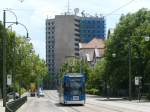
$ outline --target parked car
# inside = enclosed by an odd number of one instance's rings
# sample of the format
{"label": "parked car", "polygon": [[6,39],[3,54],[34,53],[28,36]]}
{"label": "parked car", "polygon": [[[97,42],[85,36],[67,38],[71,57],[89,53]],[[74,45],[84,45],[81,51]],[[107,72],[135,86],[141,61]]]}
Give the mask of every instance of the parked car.
{"label": "parked car", "polygon": [[15,92],[11,92],[7,94],[7,101],[10,101],[8,100],[13,99],[14,100],[19,98],[19,96],[20,98],[19,93]]}
{"label": "parked car", "polygon": [[14,92],[11,92],[7,94],[7,101],[11,100],[9,99],[14,99],[15,94],[14,96],[15,93]]}
{"label": "parked car", "polygon": [[38,97],[42,96],[43,98],[44,94],[44,93],[42,89],[40,87],[37,92],[37,96],[40,96]]}

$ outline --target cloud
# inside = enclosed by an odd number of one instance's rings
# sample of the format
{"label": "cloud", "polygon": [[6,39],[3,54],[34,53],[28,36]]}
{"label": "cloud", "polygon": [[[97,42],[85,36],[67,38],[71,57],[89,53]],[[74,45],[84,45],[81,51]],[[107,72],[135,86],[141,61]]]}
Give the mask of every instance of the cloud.
{"label": "cloud", "polygon": [[[18,0],[2,0],[0,6],[1,12],[3,8],[10,8],[14,9],[13,11],[15,12],[17,16],[19,21],[24,24],[28,28],[30,37],[31,37],[36,52],[40,54],[40,57],[45,58],[45,20],[47,17],[53,18],[55,15],[60,14],[67,11],[67,4],[68,0],[24,0],[22,3]],[[79,8],[81,13],[82,10],[93,15],[96,13],[99,14],[104,14],[104,15],[109,13],[123,5],[130,1],[131,0],[70,0],[70,8],[73,13],[74,8]],[[116,23],[117,23],[120,16],[115,14],[126,14],[129,12],[134,12],[144,7],[149,8],[150,1],[148,0],[136,0],[127,6],[115,12],[111,15],[107,17],[106,18],[107,29],[110,27],[115,27]],[[20,33],[23,35],[25,34],[23,28],[16,26],[18,28],[15,32]],[[11,14],[7,14],[7,18],[8,20],[12,20],[14,18]],[[0,17],[2,18],[2,13]]]}

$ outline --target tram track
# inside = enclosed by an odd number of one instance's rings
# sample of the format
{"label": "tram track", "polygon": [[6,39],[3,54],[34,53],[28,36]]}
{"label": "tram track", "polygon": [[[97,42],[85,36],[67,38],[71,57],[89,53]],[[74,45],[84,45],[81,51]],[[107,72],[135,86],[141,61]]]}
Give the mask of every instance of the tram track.
{"label": "tram track", "polygon": [[[92,105],[97,107],[98,108],[110,110],[112,110],[108,112],[114,112],[112,111],[117,112],[128,112],[132,111],[133,112],[133,111],[140,112],[142,111],[133,110],[135,109],[130,109],[122,107],[120,107],[109,105],[98,103],[100,104],[98,104],[94,102],[95,103],[87,103],[88,105]],[[106,112],[107,112],[107,111],[106,110]]]}
{"label": "tram track", "polygon": [[[90,105],[93,105],[97,107],[99,106],[98,104],[98,106],[91,103],[86,103],[86,105],[84,106],[75,106],[77,107],[73,106],[68,106],[66,109],[66,107],[67,106],[63,106],[61,107],[65,107],[66,110],[67,109],[68,111],[68,112],[72,111],[71,112],[73,111],[74,112],[84,112],[82,111],[86,112],[90,112],[88,111],[93,112],[101,111],[101,107],[100,109],[96,108],[95,108],[92,106]],[[50,92],[50,94],[48,94],[47,92],[45,93],[47,97],[54,101],[56,102],[54,103],[58,103],[58,99],[57,95],[54,95],[54,94]],[[106,111],[104,112],[112,112],[112,108],[111,111],[110,110],[109,108],[103,107],[103,111],[104,110]],[[113,109],[114,112],[121,112],[123,111],[119,111],[115,109],[116,110]]]}
{"label": "tram track", "polygon": [[[108,105],[98,102],[97,102],[90,101],[86,102],[85,106],[58,106],[61,108],[59,109],[64,108],[63,110],[68,110],[65,112],[97,112],[101,111],[106,112],[123,112],[127,111],[125,112],[131,111],[135,111],[135,110],[125,108],[121,107],[121,109],[119,106],[119,108],[116,106]],[[58,97],[56,93],[57,92],[48,92],[50,93],[45,92],[46,96],[52,100],[53,101],[55,101],[52,103],[59,103],[58,101]],[[139,112],[141,111],[136,111],[138,112]]]}
{"label": "tram track", "polygon": [[[86,109],[86,111],[85,110],[85,109],[84,110],[84,112],[87,112],[89,112],[89,108],[88,111],[87,110],[87,108],[85,106],[78,106],[76,107],[74,106],[69,105],[71,106],[65,106],[61,105],[63,106],[59,108],[63,108],[63,111],[69,112],[83,112],[83,107],[84,109],[85,107]],[[49,91],[49,95],[46,91],[45,94],[45,95],[52,100],[55,100],[55,103],[58,103],[58,95],[57,97],[56,92],[55,94],[50,92]],[[92,109],[90,110],[93,112]],[[51,97],[50,98],[50,96],[51,96]],[[82,109],[80,110],[79,110],[80,109]],[[66,111],[66,110],[67,110],[68,111]],[[78,110],[77,107],[78,109],[79,108]]]}

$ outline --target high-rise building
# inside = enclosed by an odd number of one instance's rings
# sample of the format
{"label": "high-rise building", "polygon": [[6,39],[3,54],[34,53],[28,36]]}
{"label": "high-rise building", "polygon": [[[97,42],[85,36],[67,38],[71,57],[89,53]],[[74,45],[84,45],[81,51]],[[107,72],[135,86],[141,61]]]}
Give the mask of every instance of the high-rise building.
{"label": "high-rise building", "polygon": [[77,16],[71,15],[58,15],[54,17],[56,18],[54,19],[47,19],[46,22],[46,61],[48,65],[49,71],[50,74],[54,76],[55,74],[55,77],[57,73],[58,73],[61,66],[64,62],[66,57],[71,56],[79,56],[79,42],[80,38],[79,31],[79,19]]}
{"label": "high-rise building", "polygon": [[79,22],[78,17],[77,17],[73,15],[59,15],[55,17],[55,59],[56,71],[59,71],[60,66],[64,63],[66,57],[71,56],[79,56],[79,38],[80,40],[79,33]]}
{"label": "high-rise building", "polygon": [[54,75],[55,73],[55,48],[54,50],[55,46],[55,19],[47,19],[46,22],[46,61],[48,66],[48,70],[51,75]]}
{"label": "high-rise building", "polygon": [[87,43],[89,42],[95,37],[99,39],[105,39],[105,18],[103,17],[80,17],[80,36],[81,42]]}

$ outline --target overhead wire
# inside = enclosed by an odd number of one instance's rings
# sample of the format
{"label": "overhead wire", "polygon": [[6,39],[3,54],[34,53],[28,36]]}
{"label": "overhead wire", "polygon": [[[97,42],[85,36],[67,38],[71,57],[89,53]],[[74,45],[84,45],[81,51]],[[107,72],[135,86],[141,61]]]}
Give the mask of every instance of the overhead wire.
{"label": "overhead wire", "polygon": [[127,6],[133,2],[137,0],[130,0],[130,1],[116,9],[115,9],[109,13],[104,16],[105,17],[112,15],[114,15],[112,14],[118,11]]}
{"label": "overhead wire", "polygon": [[[109,13],[103,14],[101,14],[105,16],[103,17],[106,17],[112,15],[122,15],[120,14],[116,14],[116,12],[127,6],[133,2],[137,0],[130,0],[130,1],[126,3],[118,8],[115,9]],[[28,11],[26,12],[30,11],[28,12],[40,10],[41,9],[18,9],[10,8],[6,8],[8,9],[18,11]],[[0,10],[4,10],[5,9],[0,9]]]}

